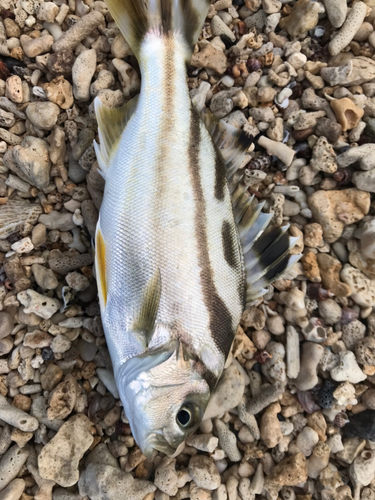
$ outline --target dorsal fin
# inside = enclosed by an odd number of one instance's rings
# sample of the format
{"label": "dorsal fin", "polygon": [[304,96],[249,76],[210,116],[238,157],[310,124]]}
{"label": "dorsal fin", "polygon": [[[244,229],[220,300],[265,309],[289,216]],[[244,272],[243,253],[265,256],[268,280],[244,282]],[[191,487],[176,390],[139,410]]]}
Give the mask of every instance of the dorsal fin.
{"label": "dorsal fin", "polygon": [[94,103],[96,116],[98,123],[98,129],[100,144],[99,146],[94,140],[95,151],[103,177],[105,177],[105,173],[108,167],[111,158],[115,152],[119,143],[123,130],[135,111],[138,101],[138,95],[119,108],[109,108],[103,104],[99,97],[95,98]]}
{"label": "dorsal fin", "polygon": [[299,238],[290,238],[287,233],[288,226],[282,227],[268,227],[274,214],[266,214],[261,212],[264,202],[259,204],[254,196],[250,196],[246,186],[243,182],[243,172],[238,172],[247,151],[252,142],[252,138],[243,131],[232,126],[221,120],[217,120],[208,109],[201,110],[201,116],[212,138],[215,145],[222,157],[226,166],[228,182],[231,194],[233,213],[244,255],[247,280],[246,303],[250,303],[266,293],[266,286],[276,279],[299,260],[302,255],[290,255],[291,250],[297,242]]}

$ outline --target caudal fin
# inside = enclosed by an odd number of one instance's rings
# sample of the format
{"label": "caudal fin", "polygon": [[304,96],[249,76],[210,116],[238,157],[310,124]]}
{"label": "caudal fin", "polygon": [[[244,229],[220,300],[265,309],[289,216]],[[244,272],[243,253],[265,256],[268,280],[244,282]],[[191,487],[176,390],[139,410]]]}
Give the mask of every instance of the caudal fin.
{"label": "caudal fin", "polygon": [[207,14],[210,3],[210,0],[106,0],[110,12],[133,51],[136,56],[139,54],[141,44],[145,37],[149,33],[154,33],[163,35],[180,34],[187,45],[187,51],[192,52]]}

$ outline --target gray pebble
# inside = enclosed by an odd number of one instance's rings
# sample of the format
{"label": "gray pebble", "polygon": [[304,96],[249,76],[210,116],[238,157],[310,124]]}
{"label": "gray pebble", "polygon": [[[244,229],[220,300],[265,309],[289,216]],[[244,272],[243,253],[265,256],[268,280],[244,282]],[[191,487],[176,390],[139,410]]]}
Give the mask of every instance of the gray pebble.
{"label": "gray pebble", "polygon": [[0,419],[17,428],[25,432],[32,432],[37,429],[39,424],[37,419],[31,416],[27,413],[14,406],[9,404],[4,396],[0,395]]}
{"label": "gray pebble", "polygon": [[217,432],[219,440],[220,447],[224,450],[228,457],[230,461],[235,462],[240,461],[242,457],[241,453],[237,446],[237,440],[235,434],[231,432],[225,423],[218,419],[215,420],[215,425]]}
{"label": "gray pebble", "polygon": [[58,281],[54,273],[51,269],[48,269],[40,264],[33,264],[31,267],[34,277],[37,283],[42,289],[47,290],[51,290],[57,288],[58,284]]}
{"label": "gray pebble", "polygon": [[81,475],[78,483],[80,495],[84,496],[87,495],[92,500],[103,500],[103,498],[122,498],[125,491],[127,498],[134,500],[143,500],[146,495],[155,491],[157,486],[147,480],[134,479],[131,474],[105,464],[90,464]]}
{"label": "gray pebble", "polygon": [[11,334],[14,325],[14,321],[11,315],[6,312],[0,312],[0,339],[4,338]]}
{"label": "gray pebble", "polygon": [[73,221],[73,215],[70,213],[62,213],[55,211],[53,211],[48,214],[42,214],[39,218],[39,222],[42,223],[50,230],[68,231],[74,229],[76,226]]}
{"label": "gray pebble", "polygon": [[17,478],[10,482],[6,488],[2,491],[0,493],[0,500],[19,500],[19,499],[24,491],[26,482],[21,478]]}
{"label": "gray pebble", "polygon": [[1,473],[0,478],[0,491],[4,489],[13,479],[15,479],[21,470],[29,455],[29,449],[25,447],[21,449],[18,445],[14,445],[4,454],[0,462],[0,469]]}
{"label": "gray pebble", "polygon": [[26,111],[27,117],[34,126],[43,130],[50,130],[56,125],[57,119],[60,113],[60,109],[58,105],[54,103],[50,102],[33,102],[28,105]]}

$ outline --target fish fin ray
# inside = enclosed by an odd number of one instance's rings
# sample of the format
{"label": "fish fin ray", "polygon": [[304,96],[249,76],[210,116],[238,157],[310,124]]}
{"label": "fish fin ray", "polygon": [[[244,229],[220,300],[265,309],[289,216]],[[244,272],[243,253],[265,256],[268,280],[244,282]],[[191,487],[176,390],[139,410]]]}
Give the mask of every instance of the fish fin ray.
{"label": "fish fin ray", "polygon": [[224,161],[226,168],[227,176],[231,192],[236,186],[234,176],[244,160],[246,152],[251,145],[253,141],[252,137],[241,130],[231,125],[226,123],[222,120],[218,120],[206,107],[199,113],[216,147]]}
{"label": "fish fin ray", "polygon": [[[298,261],[301,256],[291,255],[291,251],[299,240],[289,236],[287,232],[289,226],[279,227],[268,227],[273,215],[261,213],[262,203],[258,204],[255,197],[250,197],[246,191],[236,200],[233,210],[243,251],[247,286],[246,293],[246,302],[248,303],[255,300],[266,293],[266,287]],[[237,218],[235,213],[239,214]]]}
{"label": "fish fin ray", "polygon": [[139,57],[140,47],[145,37],[148,33],[155,33],[170,36],[171,33],[179,33],[187,44],[188,48],[187,53],[192,53],[208,11],[210,3],[210,0],[107,0],[107,4],[110,12],[130,46],[136,56]]}
{"label": "fish fin ray", "polygon": [[160,269],[157,269],[147,284],[144,291],[141,306],[138,313],[133,322],[131,330],[140,332],[146,337],[147,345],[151,338],[155,324],[160,302],[161,292],[161,280]]}
{"label": "fish fin ray", "polygon": [[126,125],[134,113],[138,102],[138,95],[119,108],[109,108],[103,104],[99,97],[96,97],[94,103],[96,116],[98,123],[98,128],[100,143],[100,145],[94,141],[94,146],[101,174],[105,179],[105,174],[110,162],[110,160],[117,148],[123,131]]}

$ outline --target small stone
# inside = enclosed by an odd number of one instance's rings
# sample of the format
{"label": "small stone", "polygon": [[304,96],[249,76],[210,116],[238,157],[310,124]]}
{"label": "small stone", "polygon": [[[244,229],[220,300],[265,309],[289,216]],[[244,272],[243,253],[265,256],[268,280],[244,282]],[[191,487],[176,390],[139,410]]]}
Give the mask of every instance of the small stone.
{"label": "small stone", "polygon": [[345,20],[347,12],[347,7],[346,0],[324,0],[324,4],[327,12],[328,18],[331,24],[335,29],[341,27]]}
{"label": "small stone", "polygon": [[52,50],[57,53],[63,50],[72,50],[85,38],[93,33],[93,32],[100,24],[104,24],[105,20],[104,16],[98,10],[93,10],[93,11],[83,16],[68,30],[52,45]]}
{"label": "small stone", "polygon": [[315,3],[309,0],[297,0],[289,15],[281,19],[279,23],[280,27],[288,31],[289,35],[296,37],[303,35],[310,30],[315,28],[317,26],[319,17],[319,6]]}
{"label": "small stone", "polygon": [[39,264],[32,264],[32,271],[35,279],[38,285],[42,288],[46,290],[51,290],[57,288],[58,284],[58,280],[52,270],[45,267]]}
{"label": "small stone", "polygon": [[224,370],[223,374],[209,402],[204,415],[204,419],[214,418],[226,411],[237,406],[241,399],[245,388],[245,382],[242,373],[234,362],[228,368]]}
{"label": "small stone", "polygon": [[313,214],[313,216],[322,227],[325,240],[329,243],[336,241],[341,235],[345,225],[354,223],[362,219],[368,212],[370,199],[368,193],[354,189],[348,189],[340,191],[325,191],[321,190],[317,191],[309,197],[308,202]]}
{"label": "small stone", "polygon": [[317,124],[315,130],[315,134],[318,136],[322,136],[326,137],[330,144],[334,144],[337,142],[342,133],[342,127],[340,123],[335,122],[328,118],[322,117],[318,119]]}
{"label": "small stone", "polygon": [[352,179],[353,184],[360,190],[373,193],[375,192],[375,170],[368,170],[370,171],[363,172],[357,171],[353,172]]}
{"label": "small stone", "polygon": [[72,86],[62,75],[49,82],[44,85],[44,90],[49,101],[57,104],[60,108],[65,110],[71,108],[74,102]]}
{"label": "small stone", "polygon": [[239,462],[242,457],[241,453],[237,445],[237,440],[235,434],[231,431],[229,429],[225,423],[218,419],[215,419],[215,425],[219,440],[220,447],[224,450],[228,457],[230,461],[235,462]]}
{"label": "small stone", "polygon": [[323,408],[328,409],[332,407],[334,403],[334,400],[333,393],[336,387],[336,384],[329,380],[324,380],[323,385],[319,391],[318,396],[319,405]]}
{"label": "small stone", "polygon": [[75,57],[71,49],[64,49],[66,50],[61,50],[57,53],[49,55],[47,61],[47,68],[52,74],[57,76],[61,75],[67,77],[72,74],[72,69]]}
{"label": "small stone", "polygon": [[134,479],[131,474],[108,465],[90,463],[79,479],[79,491],[81,496],[87,495],[92,500],[101,500],[113,498],[120,498],[126,491],[126,495],[133,500],[143,500],[149,498],[148,494],[152,494],[156,489],[155,485],[146,480]]}
{"label": "small stone", "polygon": [[40,380],[43,390],[50,392],[55,388],[62,378],[63,372],[61,368],[53,363],[49,363],[45,372],[41,375]]}
{"label": "small stone", "polygon": [[20,145],[15,146],[13,149],[13,157],[18,166],[27,177],[30,183],[40,189],[46,188],[50,180],[50,170],[51,164],[47,144],[44,140],[30,136],[26,136]]}
{"label": "small stone", "polygon": [[230,41],[235,42],[236,38],[234,34],[230,28],[226,25],[218,15],[216,15],[212,18],[211,22],[211,26],[212,32],[214,36],[219,36],[224,35],[229,38]]}
{"label": "small stone", "polygon": [[367,389],[363,395],[362,398],[362,403],[369,409],[375,410],[375,389]]}
{"label": "small stone", "polygon": [[189,472],[193,480],[198,487],[212,491],[217,489],[221,485],[221,480],[219,472],[213,460],[206,456],[202,455],[196,455],[190,458],[189,465]]}
{"label": "small stone", "polygon": [[217,48],[211,43],[207,43],[199,53],[194,53],[191,60],[191,65],[198,68],[207,68],[212,70],[219,74],[224,74],[227,69],[227,59],[225,53],[221,50]]}
{"label": "small stone", "polygon": [[33,58],[42,54],[49,52],[54,42],[53,36],[49,35],[45,35],[38,38],[32,38],[25,34],[23,34],[20,38],[21,45],[23,50],[28,57]]}
{"label": "small stone", "polygon": [[43,2],[40,7],[38,11],[37,18],[42,21],[45,21],[49,23],[53,23],[59,11],[59,8],[55,3],[51,2]]}
{"label": "small stone", "polygon": [[356,384],[366,379],[366,376],[359,367],[355,357],[354,353],[350,351],[339,352],[339,363],[336,367],[331,370],[331,376],[334,380],[339,382],[344,381],[348,381],[352,383],[352,384]]}
{"label": "small stone", "polygon": [[73,92],[74,96],[77,101],[88,101],[90,98],[90,84],[96,68],[96,52],[94,49],[90,49],[81,53],[77,58],[73,66],[72,70],[73,88]]}
{"label": "small stone", "polygon": [[17,297],[21,304],[25,306],[24,312],[28,314],[33,313],[45,319],[49,319],[59,308],[60,304],[58,300],[47,297],[40,294],[31,289],[30,289],[17,293]]}
{"label": "small stone", "polygon": [[91,427],[91,422],[84,414],[76,414],[63,424],[56,434],[43,448],[38,457],[38,462],[39,472],[42,478],[53,480],[59,485],[63,487],[69,487],[77,483],[79,478],[79,462],[92,443],[94,439],[90,431]]}
{"label": "small stone", "polygon": [[358,341],[355,346],[355,351],[356,357],[358,362],[364,365],[375,366],[375,337],[367,337]]}
{"label": "small stone", "polygon": [[49,407],[47,412],[47,416],[50,420],[57,419],[65,419],[72,412],[77,400],[79,390],[77,380],[70,374],[66,376],[64,381],[58,384],[51,394],[49,400]]}
{"label": "small stone", "polygon": [[22,103],[23,101],[23,91],[21,78],[19,76],[13,75],[6,80],[6,87],[5,91],[6,97],[10,99],[12,102],[17,103]]}
{"label": "small stone", "polygon": [[339,321],[340,321],[342,312],[339,304],[332,299],[328,299],[323,301],[319,302],[319,313],[324,322],[329,325],[333,325]]}
{"label": "small stone", "polygon": [[20,478],[16,478],[8,484],[8,485],[5,489],[1,491],[0,496],[0,500],[19,500],[22,496],[22,500],[24,500],[23,495],[23,494],[26,484],[24,480]]}
{"label": "small stone", "polygon": [[66,352],[70,349],[71,345],[71,342],[66,336],[62,335],[56,335],[56,336],[53,340],[50,346],[53,352],[57,354]]}
{"label": "small stone", "polygon": [[306,459],[302,453],[298,453],[287,458],[278,463],[273,469],[270,475],[267,478],[265,482],[282,486],[295,486],[306,481],[308,476],[307,477]]}
{"label": "small stone", "polygon": [[359,85],[373,80],[375,76],[375,62],[369,58],[361,56],[352,58],[344,64],[340,66],[335,66],[323,68],[321,70],[321,75],[331,86],[342,85],[346,86]]}
{"label": "small stone", "polygon": [[2,311],[4,312],[0,312],[0,339],[2,339],[6,337],[11,334],[12,331],[14,326],[14,321],[12,317],[9,313]]}
{"label": "small stone", "polygon": [[346,264],[343,269],[341,273],[341,277],[344,282],[348,284],[351,290],[351,298],[359,305],[363,307],[375,306],[375,285],[374,281],[368,278],[360,271],[347,264]]}
{"label": "small stone", "polygon": [[90,284],[90,282],[88,278],[82,274],[75,271],[72,272],[67,274],[65,279],[68,284],[73,290],[77,291],[81,291],[86,289]]}
{"label": "small stone", "polygon": [[54,103],[50,102],[33,102],[28,105],[26,112],[27,116],[33,125],[43,130],[51,130],[55,125],[57,121],[58,116],[60,112],[60,108]]}
{"label": "small stone", "polygon": [[332,291],[336,296],[341,297],[348,297],[351,293],[351,288],[346,284],[340,281],[340,271],[342,268],[341,262],[329,255],[321,253],[317,255],[317,259],[321,274],[323,286],[328,290]]}
{"label": "small stone", "polygon": [[336,155],[332,147],[324,136],[321,136],[317,141],[313,149],[313,155],[310,164],[311,168],[328,173],[334,173],[337,169],[336,160],[335,162]]}
{"label": "small stone", "polygon": [[343,431],[346,436],[353,437],[359,437],[363,439],[367,439],[370,441],[375,441],[375,410],[366,410],[362,412],[352,416],[349,423],[345,425]]}
{"label": "small stone", "polygon": [[5,397],[0,394],[0,419],[18,429],[25,432],[30,432],[34,431],[38,428],[39,424],[37,419],[29,415],[25,412],[8,403]]}
{"label": "small stone", "polygon": [[350,99],[347,98],[337,99],[338,100],[331,101],[331,106],[335,113],[337,119],[341,126],[344,132],[352,129],[357,126],[361,119],[365,111],[356,106]]}
{"label": "small stone", "polygon": [[0,468],[1,472],[0,479],[0,492],[10,483],[15,479],[21,470],[29,455],[29,450],[26,448],[21,449],[18,445],[14,445],[3,455],[0,461]]}
{"label": "small stone", "polygon": [[343,25],[339,31],[333,38],[330,42],[328,46],[329,52],[332,56],[339,54],[353,39],[355,35],[361,26],[366,16],[367,10],[367,5],[363,2],[358,2],[354,4],[347,17]]}
{"label": "small stone", "polygon": [[307,252],[302,256],[301,261],[304,269],[304,273],[307,278],[311,281],[316,283],[321,281],[321,275],[316,256],[313,252]]}

